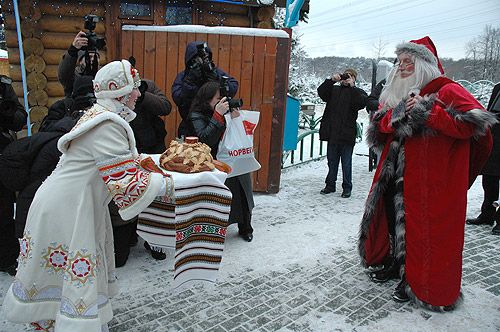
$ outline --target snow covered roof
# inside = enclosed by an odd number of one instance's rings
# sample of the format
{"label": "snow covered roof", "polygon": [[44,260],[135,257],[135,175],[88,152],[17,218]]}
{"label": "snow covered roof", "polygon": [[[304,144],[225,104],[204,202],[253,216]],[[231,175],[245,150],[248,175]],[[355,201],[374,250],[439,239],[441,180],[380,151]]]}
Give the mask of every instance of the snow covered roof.
{"label": "snow covered roof", "polygon": [[217,26],[211,27],[199,25],[182,25],[160,26],[130,25],[121,26],[123,31],[154,31],[173,32],[196,33],[218,34],[233,35],[239,35],[259,37],[289,38],[288,33],[282,30],[251,28],[231,27]]}

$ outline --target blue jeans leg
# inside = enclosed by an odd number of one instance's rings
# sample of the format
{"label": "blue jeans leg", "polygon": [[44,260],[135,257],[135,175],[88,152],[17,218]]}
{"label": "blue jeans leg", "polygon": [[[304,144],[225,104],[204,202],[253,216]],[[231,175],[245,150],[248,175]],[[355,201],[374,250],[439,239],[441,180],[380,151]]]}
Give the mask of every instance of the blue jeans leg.
{"label": "blue jeans leg", "polygon": [[327,187],[334,189],[336,188],[336,183],[338,172],[338,168],[340,160],[341,155],[340,154],[340,145],[328,142],[327,149],[327,154],[328,166],[329,170],[325,182]]}
{"label": "blue jeans leg", "polygon": [[352,192],[352,161],[353,145],[340,145],[340,154],[342,166],[343,180],[342,187],[345,192]]}

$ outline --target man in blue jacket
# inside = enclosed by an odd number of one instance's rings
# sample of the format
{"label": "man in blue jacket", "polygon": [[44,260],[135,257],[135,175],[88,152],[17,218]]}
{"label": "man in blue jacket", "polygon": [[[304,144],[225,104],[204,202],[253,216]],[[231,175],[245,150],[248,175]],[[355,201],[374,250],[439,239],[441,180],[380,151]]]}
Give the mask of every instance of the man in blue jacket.
{"label": "man in blue jacket", "polygon": [[189,42],[186,48],[185,57],[185,61],[186,69],[178,74],[172,86],[172,97],[177,106],[182,119],[178,129],[177,137],[190,135],[193,131],[186,120],[190,109],[191,103],[199,88],[205,83],[209,81],[219,81],[222,76],[230,77],[227,82],[229,87],[229,96],[233,98],[238,89],[238,82],[232,77],[215,65],[212,60],[212,52],[206,42],[200,41]]}

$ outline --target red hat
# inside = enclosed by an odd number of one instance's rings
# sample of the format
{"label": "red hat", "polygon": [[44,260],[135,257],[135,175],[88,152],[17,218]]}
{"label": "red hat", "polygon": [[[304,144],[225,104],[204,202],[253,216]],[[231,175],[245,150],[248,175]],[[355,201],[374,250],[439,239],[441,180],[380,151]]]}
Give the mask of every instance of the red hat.
{"label": "red hat", "polygon": [[412,40],[408,42],[397,45],[396,50],[396,54],[398,55],[402,53],[408,53],[412,55],[416,56],[428,62],[437,66],[442,74],[444,74],[443,68],[438,57],[436,48],[432,40],[427,36],[416,40]]}

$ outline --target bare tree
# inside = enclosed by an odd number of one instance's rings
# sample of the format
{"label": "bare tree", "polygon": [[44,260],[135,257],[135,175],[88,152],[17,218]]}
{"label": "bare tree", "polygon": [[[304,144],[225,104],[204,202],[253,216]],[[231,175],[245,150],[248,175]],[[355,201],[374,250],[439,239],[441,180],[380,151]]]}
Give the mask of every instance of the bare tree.
{"label": "bare tree", "polygon": [[389,44],[389,42],[387,41],[382,40],[382,39],[383,38],[379,37],[378,41],[373,43],[372,47],[374,52],[374,56],[378,61],[382,57],[385,52],[387,47]]}
{"label": "bare tree", "polygon": [[500,80],[500,71],[499,67],[500,63],[500,26],[496,27],[496,28],[491,25],[486,25],[482,34],[469,42],[466,47],[467,55],[467,59],[469,60],[468,69],[468,73],[472,79],[483,79],[490,80],[495,82]]}

